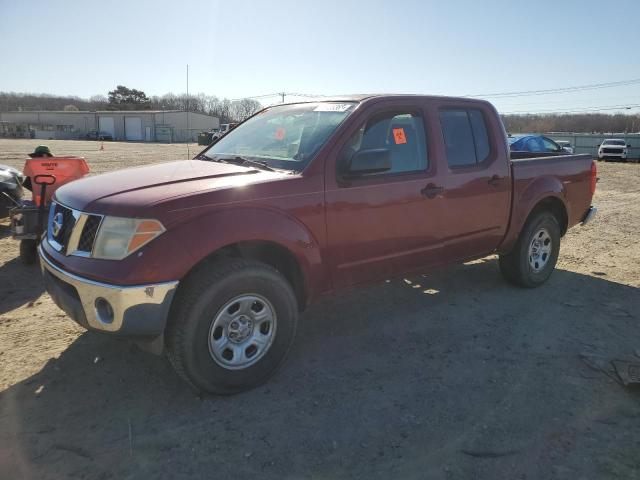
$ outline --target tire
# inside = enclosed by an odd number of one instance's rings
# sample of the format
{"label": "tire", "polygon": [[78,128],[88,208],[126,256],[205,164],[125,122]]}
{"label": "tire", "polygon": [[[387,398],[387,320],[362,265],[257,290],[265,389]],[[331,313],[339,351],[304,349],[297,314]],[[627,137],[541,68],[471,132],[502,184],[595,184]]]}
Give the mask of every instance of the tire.
{"label": "tire", "polygon": [[19,257],[23,264],[28,265],[34,265],[37,261],[37,241],[34,239],[24,239],[20,241],[19,253]]}
{"label": "tire", "polygon": [[512,251],[499,257],[499,264],[501,272],[507,281],[518,286],[529,288],[535,288],[546,282],[554,270],[558,258],[561,238],[559,222],[551,212],[540,212],[531,216],[527,221]]}
{"label": "tire", "polygon": [[[167,355],[176,372],[197,390],[215,394],[231,394],[252,388],[266,381],[283,364],[295,337],[298,318],[298,305],[293,289],[283,275],[269,265],[254,260],[230,259],[222,261],[206,263],[187,278],[180,287],[173,304],[166,335]],[[271,312],[271,321],[258,318],[268,318]],[[236,330],[231,329],[236,319]],[[225,345],[229,348],[224,349],[218,345]]]}

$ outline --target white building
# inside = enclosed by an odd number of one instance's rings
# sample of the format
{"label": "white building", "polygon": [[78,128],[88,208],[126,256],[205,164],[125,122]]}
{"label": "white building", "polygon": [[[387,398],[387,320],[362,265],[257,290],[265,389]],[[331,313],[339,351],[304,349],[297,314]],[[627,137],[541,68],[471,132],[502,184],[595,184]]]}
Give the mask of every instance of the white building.
{"label": "white building", "polygon": [[48,139],[86,139],[89,132],[95,131],[104,132],[117,141],[176,142],[196,141],[198,132],[219,129],[219,118],[198,113],[188,112],[171,110],[143,110],[139,111],[35,111],[21,112],[0,112],[0,136],[5,137]]}

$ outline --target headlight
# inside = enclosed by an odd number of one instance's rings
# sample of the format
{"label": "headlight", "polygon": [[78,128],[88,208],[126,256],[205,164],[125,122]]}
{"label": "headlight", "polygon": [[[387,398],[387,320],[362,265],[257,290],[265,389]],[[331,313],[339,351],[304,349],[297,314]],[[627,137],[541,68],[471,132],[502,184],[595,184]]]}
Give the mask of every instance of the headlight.
{"label": "headlight", "polygon": [[140,219],[105,216],[102,221],[97,234],[92,256],[95,258],[120,260],[124,258],[142,247],[163,233],[165,229],[159,221],[151,219]]}
{"label": "headlight", "polygon": [[18,185],[18,183],[15,176],[8,172],[2,171],[0,171],[0,184],[2,184],[6,187],[12,189],[16,188]]}

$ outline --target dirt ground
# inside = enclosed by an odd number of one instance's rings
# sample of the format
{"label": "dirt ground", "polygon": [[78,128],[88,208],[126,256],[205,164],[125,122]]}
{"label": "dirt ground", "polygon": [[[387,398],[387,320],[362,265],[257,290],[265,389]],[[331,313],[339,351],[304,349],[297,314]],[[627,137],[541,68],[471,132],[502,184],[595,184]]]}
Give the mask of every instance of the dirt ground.
{"label": "dirt ground", "polygon": [[[616,359],[640,359],[640,164],[599,163],[600,179],[595,200],[600,212],[592,224],[572,229],[563,241],[558,268],[547,284],[536,290],[519,290],[502,281],[494,256],[456,267],[342,292],[318,303],[303,314],[297,341],[285,367],[267,384],[247,393],[229,397],[198,397],[177,378],[164,358],[143,353],[125,341],[83,331],[61,312],[43,291],[37,267],[21,266],[6,223],[0,224],[0,479],[38,478],[244,478],[331,479],[335,478],[532,479],[569,479],[640,478],[640,390],[622,386],[609,362]],[[96,142],[48,141],[54,153],[85,155],[93,172],[186,157],[186,146],[106,143],[102,152]],[[0,140],[0,162],[19,167],[38,141]]]}

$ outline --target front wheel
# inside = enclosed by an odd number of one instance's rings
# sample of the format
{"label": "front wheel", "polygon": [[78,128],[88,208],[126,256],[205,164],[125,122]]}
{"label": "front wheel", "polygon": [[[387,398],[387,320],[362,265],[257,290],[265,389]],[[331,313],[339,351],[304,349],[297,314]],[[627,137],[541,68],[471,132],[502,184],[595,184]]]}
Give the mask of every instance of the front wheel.
{"label": "front wheel", "polygon": [[547,281],[554,269],[558,258],[560,245],[560,227],[555,216],[549,212],[542,212],[532,216],[525,225],[512,251],[499,257],[500,270],[507,281],[521,287],[532,288],[538,287]]}
{"label": "front wheel", "polygon": [[242,259],[232,259],[204,265],[181,285],[175,301],[167,331],[167,351],[169,359],[179,375],[198,390],[218,394],[231,394],[254,387],[268,379],[283,362],[293,342],[297,327],[298,307],[295,295],[290,284],[277,270],[261,262]]}

